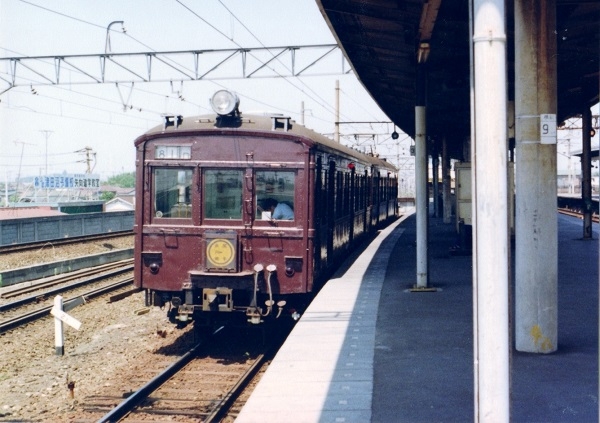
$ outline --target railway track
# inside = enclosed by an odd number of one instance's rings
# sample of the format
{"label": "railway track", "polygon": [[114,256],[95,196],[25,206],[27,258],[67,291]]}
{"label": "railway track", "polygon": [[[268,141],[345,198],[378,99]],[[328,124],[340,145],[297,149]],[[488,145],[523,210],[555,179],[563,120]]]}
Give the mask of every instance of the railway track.
{"label": "railway track", "polygon": [[[208,363],[197,355],[203,346],[199,344],[112,410],[99,420],[99,422],[115,422],[120,421],[127,422],[137,418],[144,414],[143,420],[148,421],[153,416],[180,416],[202,421],[206,423],[219,421],[225,414],[235,400],[266,361],[266,354],[261,354],[246,361],[247,362],[218,366],[224,368],[215,368],[214,363]],[[178,389],[173,386],[196,387],[198,389]],[[202,374],[202,378],[197,377]]]}
{"label": "railway track", "polygon": [[47,296],[57,294],[73,288],[93,282],[96,280],[117,275],[124,272],[133,270],[133,259],[128,259],[79,270],[68,273],[19,284],[12,288],[10,287],[0,293],[0,298],[6,299],[12,298],[32,292],[40,291],[44,289],[62,285],[58,288],[28,297],[26,297],[12,303],[0,305],[0,311],[4,311],[29,302],[38,302]]}
{"label": "railway track", "polygon": [[[178,358],[167,365],[163,362],[156,363],[162,370],[155,370],[156,375],[140,387],[130,392],[115,392],[111,395],[101,395],[85,398],[81,409],[91,415],[88,419],[81,419],[77,421],[118,422],[131,423],[141,421],[145,422],[164,421],[165,416],[174,421],[183,422],[218,422],[225,418],[236,401],[259,372],[266,366],[285,338],[279,336],[267,344],[262,344],[262,335],[248,342],[247,335],[232,334],[226,327],[221,333],[215,334],[194,345]],[[139,369],[137,378],[150,377],[147,369]]]}
{"label": "railway track", "polygon": [[[583,219],[583,213],[569,209],[565,208],[558,208],[559,213]],[[595,214],[592,214],[592,221],[596,223],[599,223],[599,216]]]}
{"label": "railway track", "polygon": [[[54,295],[79,289],[78,294],[64,300],[65,308],[74,301],[86,301],[108,293],[132,286],[133,278],[130,274],[123,276],[125,273],[131,273],[133,267],[131,263],[122,263],[118,266],[104,266],[100,269],[86,269],[84,277],[80,274],[76,276],[69,274],[42,283],[43,287],[47,288],[49,283],[56,285],[62,285],[43,292],[23,297],[13,301],[0,305],[0,312],[3,319],[0,323],[0,333],[2,333],[44,317],[48,316],[53,305],[50,300]],[[100,283],[100,286],[96,286],[92,289],[84,292],[80,290],[82,286]],[[27,290],[29,292],[41,289],[33,283],[31,286],[23,287],[21,291]],[[132,288],[121,294],[119,298],[138,291]],[[31,310],[31,304],[38,304],[43,302],[49,304]],[[19,295],[18,289],[16,288],[8,294]],[[65,281],[72,281],[75,277],[79,279],[64,285]],[[28,308],[25,312],[14,313],[24,308]],[[120,279],[114,280],[116,276],[122,276]],[[109,278],[109,282],[101,282]],[[7,317],[7,313],[13,315]]]}

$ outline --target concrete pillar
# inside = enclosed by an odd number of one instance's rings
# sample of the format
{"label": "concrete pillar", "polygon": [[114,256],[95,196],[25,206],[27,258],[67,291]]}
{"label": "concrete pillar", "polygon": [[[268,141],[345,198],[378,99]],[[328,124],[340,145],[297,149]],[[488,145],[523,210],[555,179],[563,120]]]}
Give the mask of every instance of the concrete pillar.
{"label": "concrete pillar", "polygon": [[439,192],[439,154],[436,147],[434,147],[431,157],[432,157],[432,183],[433,201],[434,215],[436,218],[440,217]]}
{"label": "concrete pillar", "polygon": [[540,114],[557,114],[556,89],[556,0],[515,0],[515,96],[516,154],[515,279],[515,341],[517,350],[535,353],[549,353],[557,350],[557,229],[556,144],[541,144]]}
{"label": "concrete pillar", "polygon": [[473,45],[472,56],[474,94],[472,112],[473,130],[471,152],[472,169],[473,263],[475,414],[475,422],[510,422],[509,309],[508,258],[507,165],[507,100],[505,7],[504,0],[473,0]]}
{"label": "concrete pillar", "polygon": [[417,243],[416,253],[417,257],[416,270],[416,288],[426,288],[428,285],[428,216],[429,196],[427,182],[428,169],[427,150],[426,127],[426,109],[425,105],[426,91],[426,64],[418,64],[417,69],[417,100],[415,108],[415,192]]}
{"label": "concrete pillar", "polygon": [[452,211],[451,188],[450,160],[447,143],[447,140],[444,136],[442,143],[442,180],[443,188],[442,186],[443,194],[442,198],[443,200],[443,221],[446,225],[452,223]]}
{"label": "concrete pillar", "polygon": [[582,155],[581,159],[582,179],[582,199],[584,204],[583,227],[583,239],[592,239],[592,215],[593,211],[592,198],[591,158],[591,131],[592,127],[591,116],[591,110],[586,106],[583,111],[582,116]]}

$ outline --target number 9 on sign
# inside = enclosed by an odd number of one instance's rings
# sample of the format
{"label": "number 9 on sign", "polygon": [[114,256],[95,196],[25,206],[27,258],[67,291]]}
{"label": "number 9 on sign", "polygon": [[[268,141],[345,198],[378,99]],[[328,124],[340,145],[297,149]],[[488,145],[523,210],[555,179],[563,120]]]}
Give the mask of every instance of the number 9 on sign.
{"label": "number 9 on sign", "polygon": [[541,114],[540,117],[540,138],[541,144],[557,144],[556,114]]}

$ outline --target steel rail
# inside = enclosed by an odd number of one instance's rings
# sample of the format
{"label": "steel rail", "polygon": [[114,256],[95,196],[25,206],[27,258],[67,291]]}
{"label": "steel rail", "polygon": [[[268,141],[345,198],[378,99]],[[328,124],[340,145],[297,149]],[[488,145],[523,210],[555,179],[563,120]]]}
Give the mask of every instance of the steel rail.
{"label": "steel rail", "polygon": [[[133,259],[127,259],[116,262],[106,263],[95,267],[78,270],[68,273],[40,279],[26,286],[19,286],[8,290],[0,294],[0,298],[9,298],[35,291],[89,276],[90,278],[80,281],[49,291],[0,306],[0,311],[4,311],[27,303],[36,301],[41,297],[54,294],[59,293],[72,288],[94,282],[100,278],[114,276],[133,269]],[[12,303],[17,305],[11,307]]]}
{"label": "steel rail", "polygon": [[[46,306],[35,311],[0,322],[0,334],[14,328],[42,318],[48,315],[53,306]],[[73,298],[69,299],[64,302],[64,306],[68,306],[68,303],[74,301],[80,297],[86,299],[90,299],[121,288],[130,284],[134,281],[132,277],[127,277],[125,279],[115,282],[104,287],[98,288]]]}
{"label": "steel rail", "polygon": [[213,410],[203,421],[203,423],[211,423],[220,421],[231,407],[243,391],[248,384],[260,369],[267,359],[267,354],[260,354],[252,365],[242,376],[238,381],[235,386],[231,388],[227,394],[222,398]]}
{"label": "steel rail", "polygon": [[201,342],[197,344],[181,357],[143,386],[138,390],[101,418],[97,423],[117,422],[127,415],[154,391],[168,380],[192,360],[203,343]]}
{"label": "steel rail", "polygon": [[[183,368],[190,363],[203,343],[198,343],[189,351],[147,383],[99,420],[98,423],[107,422],[117,422],[124,418],[129,414],[154,392]],[[234,403],[244,389],[260,369],[270,355],[268,354],[260,354],[251,366],[244,372],[236,383],[218,403],[208,415],[203,420],[204,423],[213,423],[218,421],[224,416]]]}

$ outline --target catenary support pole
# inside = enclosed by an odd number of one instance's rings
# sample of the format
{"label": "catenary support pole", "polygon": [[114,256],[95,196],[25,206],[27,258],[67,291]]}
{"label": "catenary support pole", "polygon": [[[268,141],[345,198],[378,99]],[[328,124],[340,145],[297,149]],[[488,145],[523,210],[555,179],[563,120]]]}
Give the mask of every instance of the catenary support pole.
{"label": "catenary support pole", "polygon": [[426,64],[421,63],[417,65],[417,100],[415,110],[415,165],[416,221],[417,239],[416,288],[427,288],[428,284],[428,217],[429,199],[427,181],[428,168],[427,153],[426,130],[426,109],[425,105],[426,91]]}
{"label": "catenary support pole", "polygon": [[584,205],[583,224],[583,239],[592,239],[592,216],[593,212],[592,197],[591,157],[591,133],[592,125],[591,110],[585,105],[582,115],[582,155],[581,159],[582,181],[582,200]]}
{"label": "catenary support pole", "polygon": [[336,80],[335,87],[335,117],[334,138],[335,142],[340,143],[340,112],[339,91],[340,91],[339,84],[339,80]]}
{"label": "catenary support pole", "polygon": [[472,174],[474,227],[473,276],[474,326],[475,422],[506,422],[510,420],[509,378],[510,368],[509,351],[508,262],[507,164],[507,102],[505,9],[504,0],[473,0],[473,53],[473,117]]}
{"label": "catenary support pole", "polygon": [[448,145],[447,138],[444,137],[442,144],[442,186],[443,194],[442,198],[443,202],[443,223],[448,224],[452,223],[452,213],[451,190],[450,160],[448,149]]}
{"label": "catenary support pole", "polygon": [[557,195],[557,183],[556,144],[542,144],[541,115],[557,114],[556,74],[556,0],[515,0],[515,89],[516,163],[515,270],[515,344],[518,351],[537,353],[550,353],[557,349],[557,259],[558,244],[556,199]]}
{"label": "catenary support pole", "polygon": [[440,217],[439,191],[439,153],[435,145],[431,156],[432,166],[432,187],[433,205],[434,211],[433,215],[437,218]]}

